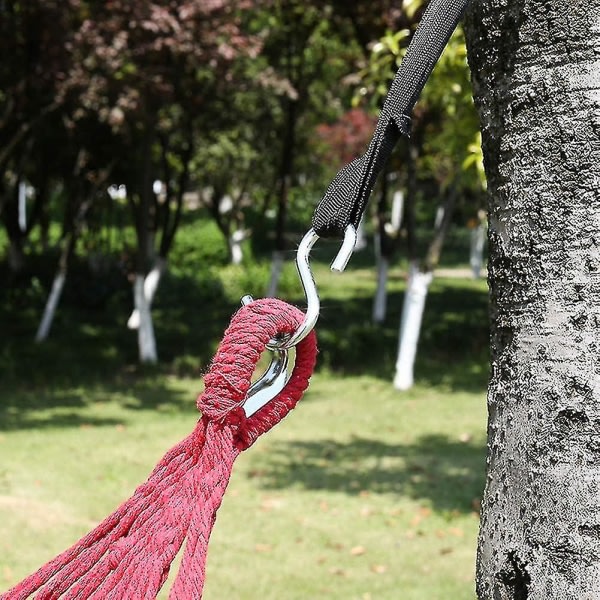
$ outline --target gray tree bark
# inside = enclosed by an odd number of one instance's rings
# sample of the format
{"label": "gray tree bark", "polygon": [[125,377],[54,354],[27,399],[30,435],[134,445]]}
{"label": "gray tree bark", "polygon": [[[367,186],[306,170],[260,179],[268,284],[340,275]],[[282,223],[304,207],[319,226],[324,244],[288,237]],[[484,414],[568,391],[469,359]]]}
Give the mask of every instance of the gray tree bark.
{"label": "gray tree bark", "polygon": [[481,600],[588,600],[600,598],[600,55],[600,0],[474,0],[467,16],[467,39],[476,102],[480,114],[489,194],[489,268],[492,360],[488,402],[489,411],[487,473],[478,550],[477,593]]}

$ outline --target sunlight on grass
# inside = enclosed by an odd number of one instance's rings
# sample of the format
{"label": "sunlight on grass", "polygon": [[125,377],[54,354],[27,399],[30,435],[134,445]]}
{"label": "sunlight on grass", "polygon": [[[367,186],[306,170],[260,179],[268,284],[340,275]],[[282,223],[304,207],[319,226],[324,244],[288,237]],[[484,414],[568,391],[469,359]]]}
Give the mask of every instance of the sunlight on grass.
{"label": "sunlight on grass", "polygon": [[[474,556],[478,500],[483,484],[484,444],[484,393],[448,393],[424,385],[401,395],[386,382],[370,376],[334,377],[316,374],[307,395],[292,414],[239,459],[215,528],[209,557],[205,598],[242,598],[252,600],[318,598],[472,599]],[[194,400],[200,381],[169,378],[162,381],[162,394],[177,401],[169,412],[161,411],[160,390],[154,395],[147,386],[117,390],[90,389],[84,400],[76,388],[70,392],[77,408],[37,409],[33,421],[1,433],[2,469],[0,473],[0,586],[4,589],[74,541],[131,494],[163,453],[192,429],[196,419]],[[48,427],[38,426],[45,412]]]}

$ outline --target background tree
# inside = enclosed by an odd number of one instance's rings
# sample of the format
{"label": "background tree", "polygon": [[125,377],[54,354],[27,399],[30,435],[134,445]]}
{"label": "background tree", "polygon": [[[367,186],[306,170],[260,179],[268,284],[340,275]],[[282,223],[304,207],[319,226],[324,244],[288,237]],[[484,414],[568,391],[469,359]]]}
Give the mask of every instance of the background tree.
{"label": "background tree", "polygon": [[351,89],[338,83],[350,69],[357,52],[356,44],[349,42],[343,24],[334,29],[332,5],[324,1],[304,2],[298,0],[276,0],[265,14],[266,22],[263,26],[268,33],[263,50],[268,66],[286,86],[280,86],[278,95],[279,105],[274,113],[275,146],[278,155],[276,177],[272,195],[276,207],[272,277],[266,294],[272,296],[276,294],[287,244],[285,239],[291,193],[294,188],[299,189],[306,178],[316,179],[315,174],[323,173],[318,164],[310,155],[311,145],[310,140],[318,123],[337,117],[351,96]]}
{"label": "background tree", "polygon": [[598,426],[600,411],[600,391],[598,293],[599,252],[598,248],[600,153],[598,38],[599,1],[576,3],[499,0],[483,0],[473,3],[468,17],[468,38],[475,96],[480,115],[489,195],[491,336],[492,367],[488,399],[489,410],[487,480],[483,504],[478,556],[477,587],[479,599],[571,600],[600,597],[600,564],[598,542]]}
{"label": "background tree", "polygon": [[[242,3],[191,1],[174,5],[168,2],[114,2],[89,5],[87,14],[75,36],[75,61],[67,80],[65,95],[78,99],[78,107],[72,117],[74,127],[93,115],[112,132],[120,170],[116,174],[125,185],[137,236],[134,287],[135,312],[129,324],[138,328],[140,359],[144,362],[157,362],[157,352],[150,310],[150,304],[173,243],[182,208],[183,196],[189,177],[189,164],[193,156],[194,137],[201,134],[197,126],[209,123],[208,107],[218,111],[217,98],[223,98],[224,89],[231,80],[225,74],[239,52],[253,52],[258,43],[240,30]],[[155,194],[153,186],[157,179],[165,182],[165,193]]]}
{"label": "background tree", "polygon": [[[70,45],[74,23],[78,13],[76,3],[41,0],[22,2],[11,0],[0,5],[0,152],[0,215],[9,240],[9,266],[14,273],[20,271],[25,263],[24,245],[29,235],[46,211],[51,184],[51,164],[56,153],[62,151],[54,144],[63,127],[57,112],[61,105],[60,90],[71,62]],[[19,220],[19,213],[25,209],[19,202],[19,184],[24,181],[34,184],[36,191],[25,224]]]}
{"label": "background tree", "polygon": [[[423,312],[429,287],[457,204],[479,203],[482,189],[482,179],[477,160],[473,160],[473,146],[478,134],[477,120],[471,96],[464,38],[460,28],[452,37],[422,94],[413,114],[413,124],[410,138],[402,142],[397,153],[397,164],[392,167],[399,175],[396,185],[405,187],[406,193],[404,228],[409,262],[408,286],[403,305],[398,353],[394,386],[404,391],[412,386],[414,365]],[[372,106],[380,103],[405,53],[418,17],[417,3],[412,3],[403,9],[409,28],[386,33],[373,45],[369,59],[361,73],[362,87],[360,92]],[[386,186],[380,197],[377,213],[380,250],[378,304],[382,304],[386,282],[387,266],[400,237],[387,234]],[[417,232],[424,229],[423,216],[435,226],[428,225],[429,242],[424,252]],[[386,316],[378,313],[381,322]]]}

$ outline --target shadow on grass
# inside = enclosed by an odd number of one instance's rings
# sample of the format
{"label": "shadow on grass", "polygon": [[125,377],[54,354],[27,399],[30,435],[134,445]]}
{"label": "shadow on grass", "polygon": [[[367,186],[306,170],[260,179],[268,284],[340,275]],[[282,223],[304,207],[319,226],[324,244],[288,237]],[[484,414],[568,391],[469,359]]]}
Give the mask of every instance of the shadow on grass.
{"label": "shadow on grass", "polygon": [[128,284],[117,290],[102,305],[92,306],[72,298],[79,295],[75,289],[61,301],[48,339],[39,345],[33,341],[45,298],[45,292],[34,298],[24,296],[15,301],[18,291],[13,289],[11,297],[0,295],[0,380],[8,390],[32,387],[52,389],[77,385],[102,385],[120,381],[124,377],[144,380],[168,374],[200,375],[207,366],[229,318],[236,308],[224,299],[219,279],[207,273],[196,278],[167,275],[153,307],[153,314],[160,364],[155,368],[137,365],[137,332],[128,330],[126,325],[131,309],[131,293]]}
{"label": "shadow on grass", "polygon": [[151,410],[162,412],[184,411],[193,414],[195,404],[195,397],[182,391],[171,388],[164,378],[149,378],[141,380],[121,377],[119,382],[112,382],[108,384],[92,384],[88,382],[85,387],[65,388],[57,386],[51,391],[37,388],[21,389],[0,399],[0,431],[55,428],[116,426],[127,421],[122,416],[112,417],[109,403],[118,402],[121,408],[132,411]]}
{"label": "shadow on grass", "polygon": [[299,488],[309,490],[324,490],[357,495],[365,491],[374,494],[394,494],[418,500],[428,500],[435,511],[469,513],[475,510],[484,485],[485,461],[485,447],[483,443],[461,442],[443,435],[430,434],[420,437],[414,444],[389,444],[376,439],[358,437],[347,443],[330,440],[303,442],[281,443],[276,446],[252,476],[260,476],[262,485],[268,489]]}
{"label": "shadow on grass", "polygon": [[[169,387],[166,375],[202,376],[232,315],[239,306],[226,284],[228,278],[211,267],[194,274],[175,270],[165,275],[153,307],[160,366],[145,369],[137,365],[137,334],[125,327],[131,308],[131,289],[126,279],[108,278],[103,294],[89,288],[89,276],[81,264],[70,276],[49,339],[42,344],[34,344],[33,339],[52,277],[33,286],[34,279],[25,277],[22,283],[0,291],[0,429],[53,426],[72,427],[90,422],[90,416],[77,417],[77,411],[91,406],[104,396],[118,399],[128,408],[155,409],[169,404],[176,410],[194,400],[181,397]],[[325,368],[336,374],[367,374],[392,381],[397,351],[398,327],[403,298],[404,280],[397,269],[391,273],[388,318],[381,326],[371,323],[374,272],[350,268],[345,275],[321,286],[322,308],[318,329],[320,351],[318,368]],[[487,383],[488,357],[487,294],[481,285],[468,281],[434,280],[427,301],[415,370],[416,382],[453,390],[482,391]],[[304,307],[305,301],[298,287],[292,302]],[[317,256],[313,262],[318,269],[328,269]],[[247,274],[250,285],[254,270]]]}

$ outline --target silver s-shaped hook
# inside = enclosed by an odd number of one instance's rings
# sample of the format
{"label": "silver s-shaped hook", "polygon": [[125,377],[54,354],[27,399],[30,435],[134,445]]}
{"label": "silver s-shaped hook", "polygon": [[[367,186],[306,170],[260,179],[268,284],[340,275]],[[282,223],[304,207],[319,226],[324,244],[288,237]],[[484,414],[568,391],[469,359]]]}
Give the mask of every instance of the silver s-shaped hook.
{"label": "silver s-shaped hook", "polygon": [[[307,307],[303,321],[299,327],[292,335],[280,340],[276,339],[272,340],[267,344],[267,348],[272,352],[272,359],[270,365],[260,379],[253,383],[248,391],[243,407],[247,417],[252,415],[273,398],[285,387],[289,378],[289,370],[290,360],[289,351],[305,338],[315,326],[320,312],[320,300],[309,262],[310,251],[320,236],[311,228],[305,235],[301,241],[297,251],[296,264],[307,302]],[[346,229],[343,243],[331,266],[331,271],[342,272],[345,268],[355,247],[357,236],[356,229],[350,224]],[[246,305],[253,301],[252,296],[244,296],[241,304]]]}

